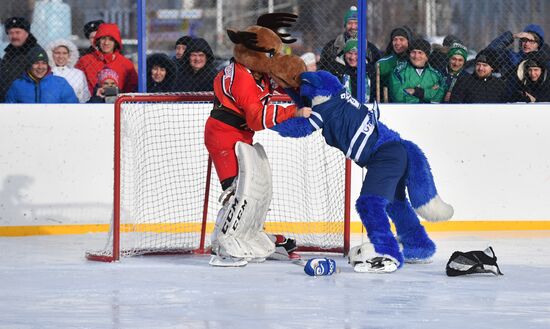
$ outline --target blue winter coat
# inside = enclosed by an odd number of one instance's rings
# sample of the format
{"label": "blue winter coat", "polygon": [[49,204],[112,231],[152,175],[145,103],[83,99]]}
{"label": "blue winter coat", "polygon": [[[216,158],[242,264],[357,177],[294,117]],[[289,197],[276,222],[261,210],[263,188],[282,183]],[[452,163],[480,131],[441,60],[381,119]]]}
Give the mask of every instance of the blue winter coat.
{"label": "blue winter coat", "polygon": [[51,72],[39,81],[36,81],[31,78],[28,73],[24,73],[21,77],[15,80],[12,84],[7,93],[5,101],[7,103],[80,103],[73,89],[64,77],[54,76]]}
{"label": "blue winter coat", "polygon": [[[487,48],[496,50],[498,55],[496,59],[500,73],[505,77],[508,77],[515,74],[518,64],[527,58],[527,54],[520,50],[516,52],[509,48],[513,43],[514,39],[512,32],[506,31],[491,42]],[[547,57],[546,64],[550,66],[550,61]],[[539,51],[543,51],[543,47],[541,43]],[[544,35],[541,29],[537,34]],[[536,31],[529,31],[529,29],[525,32],[538,32]]]}

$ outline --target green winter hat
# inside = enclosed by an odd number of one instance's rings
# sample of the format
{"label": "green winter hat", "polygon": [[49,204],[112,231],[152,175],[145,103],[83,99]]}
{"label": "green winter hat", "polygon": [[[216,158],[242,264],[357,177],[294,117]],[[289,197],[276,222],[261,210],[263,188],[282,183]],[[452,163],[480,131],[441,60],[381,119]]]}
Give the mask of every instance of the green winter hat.
{"label": "green winter hat", "polygon": [[358,49],[358,43],[357,39],[349,39],[345,44],[343,51],[345,53],[346,53],[353,50],[357,51]]}
{"label": "green winter hat", "polygon": [[33,64],[39,61],[42,61],[48,63],[48,56],[46,51],[41,47],[37,45],[36,46],[32,48],[29,52],[28,57],[31,61],[29,63],[29,67]]}
{"label": "green winter hat", "polygon": [[450,48],[448,54],[448,58],[449,58],[455,55],[459,55],[463,57],[465,61],[466,59],[467,61],[467,48],[463,45],[459,43],[453,43]]}
{"label": "green winter hat", "polygon": [[344,16],[344,25],[345,27],[349,20],[358,20],[357,7],[353,6],[351,6]]}

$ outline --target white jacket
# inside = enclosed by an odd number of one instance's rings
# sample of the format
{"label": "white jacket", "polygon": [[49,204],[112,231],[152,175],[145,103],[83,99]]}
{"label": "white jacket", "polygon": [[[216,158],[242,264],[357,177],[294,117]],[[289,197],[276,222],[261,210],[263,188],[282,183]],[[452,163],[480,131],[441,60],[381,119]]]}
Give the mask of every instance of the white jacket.
{"label": "white jacket", "polygon": [[[74,66],[78,60],[79,56],[78,50],[74,43],[65,39],[59,39],[50,43],[47,48],[50,66],[54,75],[62,77],[66,79],[73,89],[80,103],[84,103],[88,101],[91,96],[88,88],[86,76],[85,76],[84,72],[78,69],[74,68]],[[64,45],[69,51],[69,59],[66,66],[56,66],[53,57],[53,49]]]}

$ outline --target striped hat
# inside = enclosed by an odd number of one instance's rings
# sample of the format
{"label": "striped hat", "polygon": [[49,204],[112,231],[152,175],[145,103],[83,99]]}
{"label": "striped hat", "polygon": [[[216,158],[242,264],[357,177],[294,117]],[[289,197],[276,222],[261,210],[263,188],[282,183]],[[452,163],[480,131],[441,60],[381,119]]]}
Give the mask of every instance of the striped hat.
{"label": "striped hat", "polygon": [[115,83],[117,86],[119,83],[119,77],[116,71],[106,67],[107,68],[105,68],[98,72],[98,82],[99,84],[103,84],[107,79],[112,79]]}

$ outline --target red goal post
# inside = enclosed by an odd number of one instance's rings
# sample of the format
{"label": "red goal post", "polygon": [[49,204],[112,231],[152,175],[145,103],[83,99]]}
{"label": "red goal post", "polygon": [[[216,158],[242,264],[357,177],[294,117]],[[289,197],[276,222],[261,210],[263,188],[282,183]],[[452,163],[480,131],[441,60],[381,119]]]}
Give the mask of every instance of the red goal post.
{"label": "red goal post", "polygon": [[[89,260],[109,262],[119,260],[121,256],[178,253],[209,253],[210,237],[219,207],[218,198],[222,191],[215,171],[204,145],[204,125],[212,108],[213,93],[185,93],[181,94],[129,94],[120,96],[114,104],[114,180],[113,211],[106,245],[103,249],[85,252]],[[319,132],[305,138],[283,138],[273,131],[267,130],[255,133],[254,141],[264,145],[273,173],[273,198],[265,223],[266,232],[283,234],[296,239],[300,251],[335,252],[348,254],[350,232],[350,191],[351,163],[337,150],[327,145]],[[287,103],[291,100],[282,94],[271,97],[274,102]]]}

